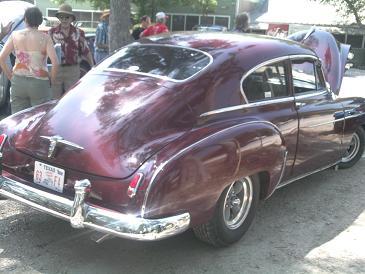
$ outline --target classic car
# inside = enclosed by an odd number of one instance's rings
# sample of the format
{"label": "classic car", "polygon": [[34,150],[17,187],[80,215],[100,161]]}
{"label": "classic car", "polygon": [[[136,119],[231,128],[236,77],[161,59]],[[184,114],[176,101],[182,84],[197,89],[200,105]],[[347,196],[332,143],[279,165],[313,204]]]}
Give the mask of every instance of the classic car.
{"label": "classic car", "polygon": [[238,241],[248,229],[254,217],[259,201],[270,197],[276,189],[313,173],[330,167],[345,168],[353,166],[360,158],[364,149],[365,101],[361,98],[341,98],[336,95],[340,89],[348,47],[337,44],[332,35],[319,29],[293,37],[294,41],[250,34],[214,33],[203,32],[166,34],[149,37],[125,46],[90,71],[58,101],[52,101],[20,112],[0,121],[1,166],[0,195],[70,222],[74,228],[88,228],[95,231],[97,242],[113,236],[137,240],[157,240],[181,233],[191,228],[199,239],[216,246],[225,246]]}

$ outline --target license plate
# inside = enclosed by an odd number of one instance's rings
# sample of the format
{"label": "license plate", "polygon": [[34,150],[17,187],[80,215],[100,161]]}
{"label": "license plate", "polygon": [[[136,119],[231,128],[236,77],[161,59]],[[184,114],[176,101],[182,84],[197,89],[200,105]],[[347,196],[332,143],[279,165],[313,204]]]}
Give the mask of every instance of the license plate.
{"label": "license plate", "polygon": [[35,183],[58,192],[63,192],[63,191],[65,172],[64,170],[41,162],[35,161],[34,172],[34,183]]}

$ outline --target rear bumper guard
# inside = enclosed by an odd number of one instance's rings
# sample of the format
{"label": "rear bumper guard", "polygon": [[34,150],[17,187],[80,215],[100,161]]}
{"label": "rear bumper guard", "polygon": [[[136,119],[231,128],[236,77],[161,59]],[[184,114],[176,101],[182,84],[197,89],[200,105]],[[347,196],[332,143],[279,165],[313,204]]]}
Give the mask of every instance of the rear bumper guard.
{"label": "rear bumper guard", "polygon": [[178,234],[188,229],[190,221],[190,217],[189,213],[184,213],[179,215],[157,219],[148,219],[120,213],[115,211],[97,207],[87,203],[85,201],[90,189],[90,184],[89,180],[76,181],[75,186],[75,196],[73,201],[62,197],[39,190],[0,175],[0,195],[12,199],[36,209],[59,218],[70,221],[71,225],[75,228],[88,228],[118,237],[136,240],[149,241],[157,240]]}

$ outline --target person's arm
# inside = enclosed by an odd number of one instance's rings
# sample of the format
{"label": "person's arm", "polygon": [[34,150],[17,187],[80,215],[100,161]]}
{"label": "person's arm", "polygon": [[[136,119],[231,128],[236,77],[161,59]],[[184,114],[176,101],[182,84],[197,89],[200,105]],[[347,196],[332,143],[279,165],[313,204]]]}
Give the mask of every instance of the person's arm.
{"label": "person's arm", "polygon": [[10,36],[0,53],[0,66],[4,72],[6,76],[10,81],[12,77],[12,71],[11,71],[6,63],[6,60],[14,49],[13,41],[12,36]]}
{"label": "person's arm", "polygon": [[11,22],[10,22],[5,26],[2,25],[2,22],[1,25],[0,40],[1,40],[11,31],[13,24],[12,20]]}
{"label": "person's arm", "polygon": [[89,51],[87,55],[87,60],[91,67],[92,67],[96,64],[94,64],[94,60],[90,50]]}
{"label": "person's arm", "polygon": [[47,43],[46,48],[47,54],[51,61],[52,66],[51,69],[51,77],[50,75],[51,85],[53,85],[54,84],[58,70],[58,59],[54,46],[53,42],[50,36],[48,34],[47,36]]}

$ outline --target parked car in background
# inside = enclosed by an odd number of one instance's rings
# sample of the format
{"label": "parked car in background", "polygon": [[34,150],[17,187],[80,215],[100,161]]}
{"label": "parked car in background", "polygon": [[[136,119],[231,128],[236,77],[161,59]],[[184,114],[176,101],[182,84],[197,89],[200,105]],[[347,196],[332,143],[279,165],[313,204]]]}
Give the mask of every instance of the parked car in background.
{"label": "parked car in background", "polygon": [[78,27],[84,31],[86,33],[91,33],[95,34],[96,30],[97,27],[99,22],[95,21],[76,21],[72,24],[77,27]]}
{"label": "parked car in background", "polygon": [[301,43],[259,35],[219,33],[175,33],[145,38],[124,47],[90,71],[63,98],[18,113],[0,121],[0,149],[2,173],[0,177],[0,195],[68,221],[76,228],[89,228],[103,233],[97,241],[113,236],[137,240],[157,240],[172,236],[191,228],[198,238],[215,246],[225,246],[238,241],[248,229],[254,217],[259,200],[268,199],[277,188],[329,167],[349,168],[359,160],[364,150],[365,98],[337,98],[340,89],[348,47],[342,45],[338,47],[331,34],[317,30],[300,38]]}
{"label": "parked car in background", "polygon": [[43,21],[41,25],[40,24],[39,29],[47,32],[50,28],[58,26],[60,23],[59,19],[56,17],[43,17]]}
{"label": "parked car in background", "polygon": [[191,29],[194,31],[201,31],[218,32],[223,32],[227,31],[227,27],[219,25],[196,25]]}

